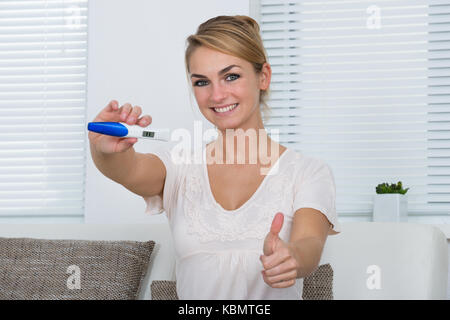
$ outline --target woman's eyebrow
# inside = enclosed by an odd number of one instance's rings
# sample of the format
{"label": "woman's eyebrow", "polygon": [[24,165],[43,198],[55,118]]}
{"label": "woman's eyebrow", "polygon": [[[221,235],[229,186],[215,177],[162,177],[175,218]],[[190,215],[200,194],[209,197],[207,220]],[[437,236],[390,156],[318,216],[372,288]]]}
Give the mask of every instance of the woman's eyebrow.
{"label": "woman's eyebrow", "polygon": [[[219,75],[221,75],[225,73],[234,67],[237,67],[242,68],[238,65],[231,65],[227,67],[218,72]],[[195,77],[198,78],[207,78],[206,76],[198,74],[191,74],[191,78]]]}

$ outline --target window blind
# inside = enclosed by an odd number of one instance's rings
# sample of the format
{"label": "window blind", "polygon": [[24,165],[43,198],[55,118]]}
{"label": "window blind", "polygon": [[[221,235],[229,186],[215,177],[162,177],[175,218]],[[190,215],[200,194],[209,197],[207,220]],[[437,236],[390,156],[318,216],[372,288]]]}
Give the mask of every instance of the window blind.
{"label": "window blind", "polygon": [[46,1],[32,0],[34,1],[14,0],[15,1],[0,1],[0,217],[36,217],[45,216],[82,217],[84,212],[86,83],[87,79],[87,0]]}
{"label": "window blind", "polygon": [[332,167],[336,182],[337,194],[336,208],[340,215],[371,216],[373,208],[373,196],[377,185],[384,182],[395,183],[402,181],[404,188],[408,187],[408,211],[411,216],[450,215],[450,1],[432,0],[343,1],[339,0],[312,1],[280,1],[260,0],[257,15],[261,28],[261,33],[273,71],[270,104],[273,115],[265,127],[280,129],[279,142],[305,154],[322,158]]}

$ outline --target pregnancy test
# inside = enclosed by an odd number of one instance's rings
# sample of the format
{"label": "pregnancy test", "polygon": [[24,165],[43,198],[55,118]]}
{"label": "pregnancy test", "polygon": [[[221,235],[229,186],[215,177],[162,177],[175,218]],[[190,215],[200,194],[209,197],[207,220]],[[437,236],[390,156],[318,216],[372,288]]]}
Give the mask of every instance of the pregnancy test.
{"label": "pregnancy test", "polygon": [[156,140],[169,141],[169,129],[158,129],[144,128],[137,125],[129,125],[124,123],[116,122],[88,122],[88,130],[98,133],[112,136],[128,138],[143,138]]}

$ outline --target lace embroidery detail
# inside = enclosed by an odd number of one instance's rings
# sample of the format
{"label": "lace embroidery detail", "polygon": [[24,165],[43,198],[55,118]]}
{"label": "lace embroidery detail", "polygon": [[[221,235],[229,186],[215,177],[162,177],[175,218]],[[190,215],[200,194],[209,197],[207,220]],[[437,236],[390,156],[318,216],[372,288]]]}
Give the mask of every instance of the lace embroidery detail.
{"label": "lace embroidery detail", "polygon": [[[187,171],[182,190],[185,199],[184,204],[184,210],[186,219],[188,223],[188,234],[196,234],[199,238],[200,242],[221,241],[223,242],[250,239],[264,239],[269,229],[274,216],[282,203],[290,199],[293,203],[293,186],[291,165],[295,163],[293,160],[286,168],[275,175],[266,177],[265,179],[269,178],[262,187],[267,188],[265,194],[266,198],[268,193],[270,199],[264,199],[263,204],[261,204],[261,189],[258,193],[257,197],[252,199],[253,202],[246,204],[245,208],[240,208],[234,213],[223,212],[217,209],[216,205],[209,197],[209,191],[205,187],[203,172],[203,168],[198,165]],[[290,209],[294,205],[291,202]]]}

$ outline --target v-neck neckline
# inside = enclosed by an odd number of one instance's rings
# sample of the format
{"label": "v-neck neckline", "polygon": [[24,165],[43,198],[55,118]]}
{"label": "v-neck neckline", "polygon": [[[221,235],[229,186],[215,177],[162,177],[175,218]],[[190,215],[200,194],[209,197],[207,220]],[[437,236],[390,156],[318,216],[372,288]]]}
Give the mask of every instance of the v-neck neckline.
{"label": "v-neck neckline", "polygon": [[281,161],[284,156],[290,149],[286,147],[286,148],[276,161],[274,165],[270,168],[268,172],[254,193],[239,207],[233,210],[229,210],[225,209],[222,205],[217,202],[213,194],[210,183],[207,165],[206,156],[206,146],[203,150],[203,169],[204,177],[206,180],[207,193],[209,194],[210,199],[219,210],[224,213],[231,214],[237,212],[246,208],[260,192],[260,191],[264,186],[267,180],[272,174],[273,169],[280,165]]}

